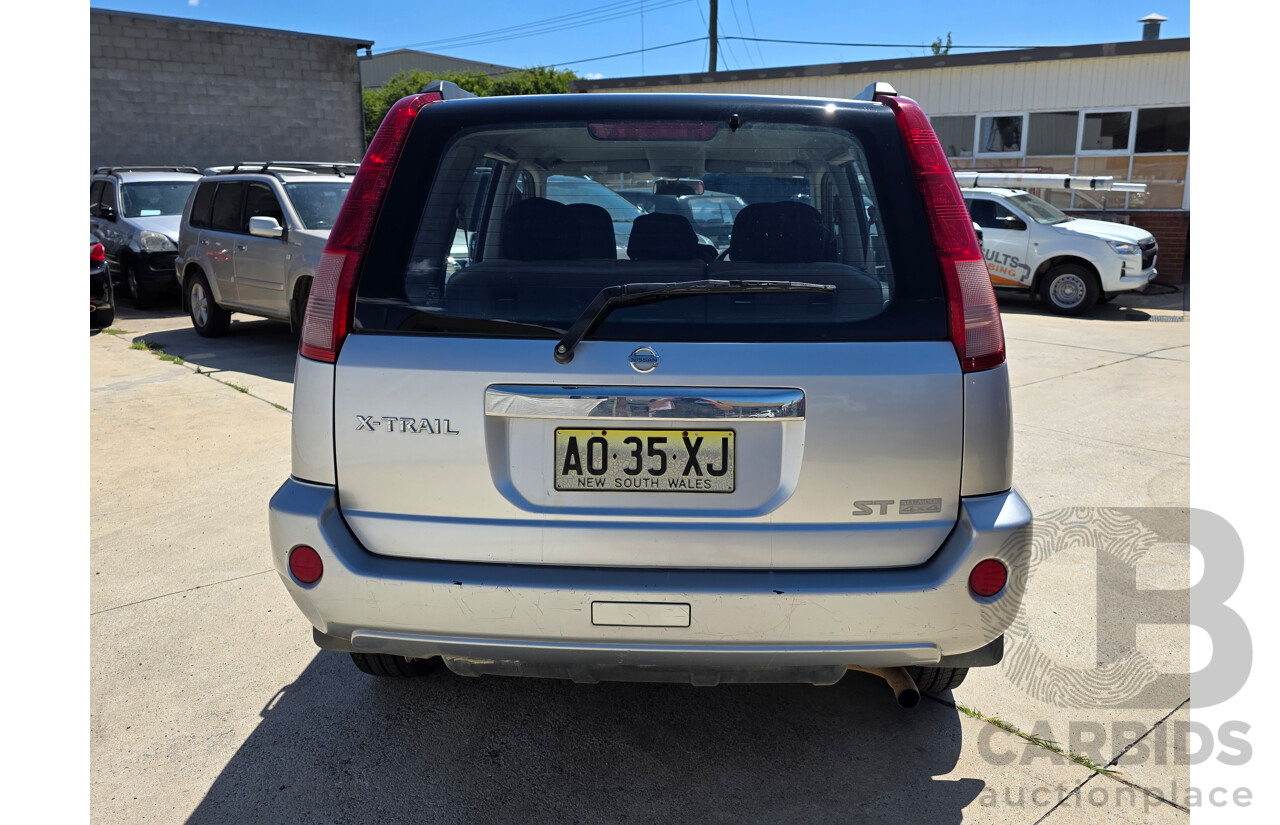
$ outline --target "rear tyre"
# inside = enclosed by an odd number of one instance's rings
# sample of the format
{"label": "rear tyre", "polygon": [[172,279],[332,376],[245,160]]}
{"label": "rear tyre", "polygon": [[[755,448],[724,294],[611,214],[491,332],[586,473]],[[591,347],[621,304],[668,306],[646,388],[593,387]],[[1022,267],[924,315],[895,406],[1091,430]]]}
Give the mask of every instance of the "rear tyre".
{"label": "rear tyre", "polygon": [[203,274],[198,272],[189,278],[187,285],[187,301],[193,326],[198,334],[203,337],[219,337],[226,334],[230,323],[230,312],[218,306]]}
{"label": "rear tyre", "polygon": [[90,325],[91,329],[105,329],[111,326],[114,321],[115,315],[115,311],[113,306],[110,306],[92,310],[91,314]]}
{"label": "rear tyre", "polygon": [[387,678],[410,678],[424,675],[436,669],[441,663],[439,657],[428,659],[414,659],[386,654],[352,652],[350,655],[353,662],[360,671],[369,675]]}
{"label": "rear tyre", "polygon": [[1090,310],[1097,302],[1101,292],[1096,275],[1084,267],[1076,264],[1062,264],[1051,269],[1044,277],[1040,285],[1040,298],[1056,314],[1068,316],[1079,316]]}
{"label": "rear tyre", "polygon": [[948,691],[960,686],[970,669],[963,668],[907,667],[906,670],[916,683],[920,692],[934,695]]}
{"label": "rear tyre", "polygon": [[144,284],[139,278],[140,270],[140,263],[132,258],[127,265],[126,278],[127,287],[131,303],[135,308],[143,310],[152,308],[156,302],[156,292]]}
{"label": "rear tyre", "polygon": [[290,308],[290,328],[294,337],[301,338],[304,318],[312,282],[311,278],[305,278],[300,281],[295,290],[295,295]]}

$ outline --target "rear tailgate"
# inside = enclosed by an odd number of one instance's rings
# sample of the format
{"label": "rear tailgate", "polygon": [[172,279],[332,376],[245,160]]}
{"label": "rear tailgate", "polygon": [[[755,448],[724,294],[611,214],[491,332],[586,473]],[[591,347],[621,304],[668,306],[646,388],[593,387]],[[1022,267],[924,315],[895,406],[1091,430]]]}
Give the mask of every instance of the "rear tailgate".
{"label": "rear tailgate", "polygon": [[[626,365],[638,343],[592,342],[566,369],[549,359],[550,341],[480,340],[365,335],[348,339],[336,372],[336,453],[342,513],[356,535],[375,553],[408,557],[516,563],[699,567],[862,567],[908,565],[925,561],[945,538],[957,516],[963,434],[961,373],[949,342],[793,344],[662,344],[660,375],[639,376]],[[611,428],[669,434],[677,446],[686,432],[733,432],[733,491],[557,490],[557,429],[597,432]],[[803,397],[802,418],[666,418],[680,409],[606,419],[573,413],[503,410],[486,414],[486,391],[528,387],[530,397],[571,385],[579,396],[734,399],[745,382],[732,378],[750,363],[753,389],[792,389]],[[678,478],[706,479],[721,462],[717,453],[691,467],[682,455]],[[631,455],[614,447],[608,461],[632,468]],[[657,466],[649,459],[641,476]]]}

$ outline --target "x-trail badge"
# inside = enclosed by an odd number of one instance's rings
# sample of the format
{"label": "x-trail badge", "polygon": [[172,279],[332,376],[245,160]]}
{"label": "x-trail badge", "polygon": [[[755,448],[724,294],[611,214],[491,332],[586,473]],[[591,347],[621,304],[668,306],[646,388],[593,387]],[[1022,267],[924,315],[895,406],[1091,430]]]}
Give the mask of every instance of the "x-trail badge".
{"label": "x-trail badge", "polygon": [[661,361],[660,357],[651,347],[642,347],[633,351],[630,355],[628,359],[631,366],[635,371],[642,373],[650,372],[657,368]]}

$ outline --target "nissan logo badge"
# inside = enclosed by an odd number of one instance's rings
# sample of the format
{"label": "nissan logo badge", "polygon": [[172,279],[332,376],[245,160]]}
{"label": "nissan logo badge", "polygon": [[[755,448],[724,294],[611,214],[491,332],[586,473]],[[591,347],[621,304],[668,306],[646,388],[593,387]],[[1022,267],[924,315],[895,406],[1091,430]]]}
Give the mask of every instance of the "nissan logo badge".
{"label": "nissan logo badge", "polygon": [[660,357],[651,347],[642,347],[633,351],[630,355],[628,360],[632,368],[639,373],[645,373],[650,372],[657,368],[661,361]]}

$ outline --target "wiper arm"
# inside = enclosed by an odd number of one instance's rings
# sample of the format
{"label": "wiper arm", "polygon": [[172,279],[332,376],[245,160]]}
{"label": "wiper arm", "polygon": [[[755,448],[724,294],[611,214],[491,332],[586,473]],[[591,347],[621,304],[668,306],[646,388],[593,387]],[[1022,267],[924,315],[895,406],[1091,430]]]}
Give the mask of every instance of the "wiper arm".
{"label": "wiper arm", "polygon": [[558,363],[565,364],[572,361],[574,350],[584,337],[592,333],[610,313],[619,308],[653,303],[686,296],[734,293],[768,293],[797,292],[830,294],[836,291],[836,285],[774,280],[702,280],[698,281],[666,283],[636,283],[606,287],[593,300],[567,331],[555,347],[554,356]]}

